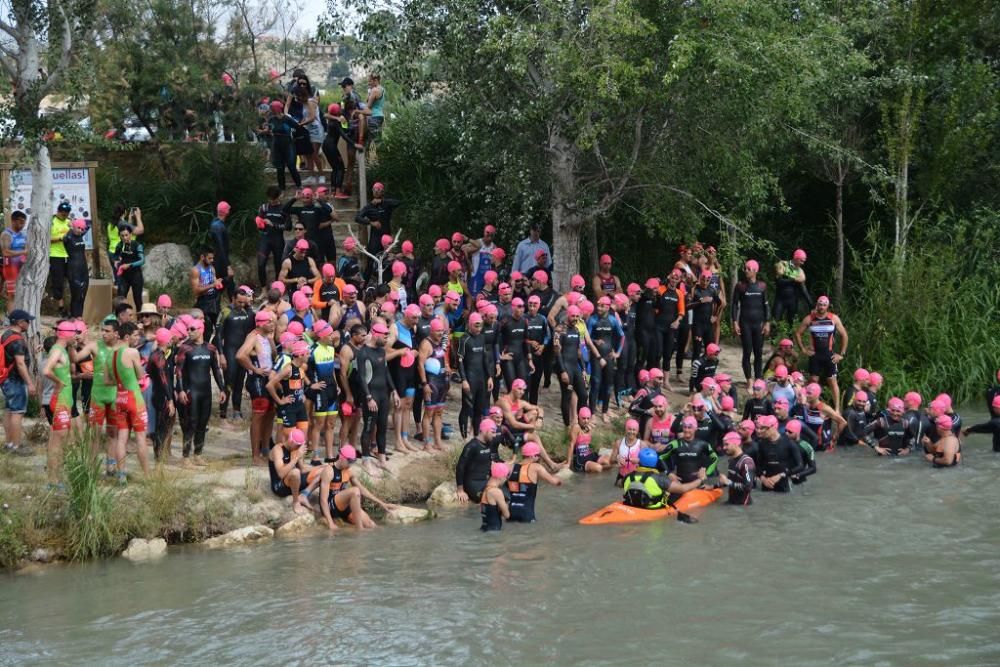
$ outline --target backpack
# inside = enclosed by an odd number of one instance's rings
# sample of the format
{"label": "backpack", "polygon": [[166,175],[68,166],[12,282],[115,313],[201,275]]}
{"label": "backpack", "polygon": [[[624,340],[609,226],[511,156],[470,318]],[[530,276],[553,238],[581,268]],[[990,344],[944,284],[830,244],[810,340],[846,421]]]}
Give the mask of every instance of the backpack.
{"label": "backpack", "polygon": [[7,364],[7,346],[13,342],[24,339],[18,334],[12,334],[0,344],[0,383],[5,382],[8,378],[11,370],[13,366]]}

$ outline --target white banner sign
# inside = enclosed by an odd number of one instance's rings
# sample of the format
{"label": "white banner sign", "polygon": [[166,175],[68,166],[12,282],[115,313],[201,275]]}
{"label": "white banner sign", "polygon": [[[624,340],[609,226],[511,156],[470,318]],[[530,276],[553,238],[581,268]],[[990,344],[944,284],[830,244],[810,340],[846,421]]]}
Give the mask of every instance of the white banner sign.
{"label": "white banner sign", "polygon": [[[73,208],[69,219],[82,218],[93,221],[94,217],[90,197],[89,168],[52,168],[53,188],[51,195],[52,209],[53,215],[58,204],[63,201],[68,201]],[[30,170],[11,170],[10,175],[10,200],[7,204],[7,211],[22,210],[31,217],[32,174]],[[88,230],[85,236],[87,250],[93,249],[92,230]]]}

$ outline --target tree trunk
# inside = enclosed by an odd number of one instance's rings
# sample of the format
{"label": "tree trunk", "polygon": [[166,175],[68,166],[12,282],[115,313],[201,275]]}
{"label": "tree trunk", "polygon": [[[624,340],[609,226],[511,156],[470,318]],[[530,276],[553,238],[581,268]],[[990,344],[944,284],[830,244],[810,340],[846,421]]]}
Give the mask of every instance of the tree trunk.
{"label": "tree trunk", "polygon": [[555,122],[549,125],[548,164],[552,190],[553,279],[554,287],[559,292],[568,291],[571,277],[579,271],[580,259],[580,237],[583,230],[584,220],[578,207],[578,185],[575,168],[579,157],[577,149],[573,142],[563,136]]}
{"label": "tree trunk", "polygon": [[835,198],[835,222],[837,253],[837,262],[835,276],[834,303],[838,304],[843,304],[844,272],[845,266],[845,240],[843,218],[843,201],[844,179],[840,178],[835,184],[836,191]]}
{"label": "tree trunk", "polygon": [[588,278],[588,286],[590,283],[589,277],[594,275],[598,272],[600,251],[597,233],[597,227],[596,220],[590,218],[586,223],[589,274],[584,278]]}
{"label": "tree trunk", "polygon": [[[50,230],[53,213],[51,206],[52,176],[50,156],[46,144],[39,142],[32,167],[31,215],[28,219],[26,227],[28,254],[19,275],[16,287],[15,306],[24,310],[38,317],[50,266],[49,260]],[[32,341],[36,340],[39,332],[39,322],[37,318],[33,323],[29,334]]]}

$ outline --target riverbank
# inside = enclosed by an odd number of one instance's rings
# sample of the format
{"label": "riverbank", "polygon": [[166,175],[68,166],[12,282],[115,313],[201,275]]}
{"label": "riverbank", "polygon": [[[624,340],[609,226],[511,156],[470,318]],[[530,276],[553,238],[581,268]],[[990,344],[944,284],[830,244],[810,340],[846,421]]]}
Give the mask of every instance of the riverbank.
{"label": "riverbank", "polygon": [[[142,478],[135,455],[129,455],[130,482],[124,489],[103,478],[80,490],[70,483],[68,492],[53,492],[46,489],[44,452],[49,429],[43,418],[25,420],[26,440],[33,450],[29,456],[0,455],[0,569],[31,571],[39,564],[119,556],[133,540],[163,539],[167,545],[200,543],[249,526],[261,526],[281,536],[322,529],[292,512],[289,499],[278,499],[270,492],[267,468],[249,465],[247,436],[249,420],[233,425],[212,416],[203,457],[208,465],[192,469],[181,467],[179,428],[174,435],[173,457],[158,464],[148,479]],[[388,502],[403,505],[425,504],[439,485],[454,480],[454,466],[464,442],[456,430],[445,453],[394,454],[381,477],[372,478],[357,466],[355,471],[372,491]],[[543,392],[540,401],[549,418],[540,438],[552,458],[560,462],[566,458],[567,432],[559,418],[559,391],[555,384]],[[109,517],[99,530],[76,519],[82,495],[87,496],[82,502],[98,502],[88,497],[100,492],[102,510]],[[625,412],[624,405],[607,426],[595,419],[594,448],[609,447],[620,434]],[[739,350],[726,348],[720,358],[720,371],[738,376]],[[453,386],[444,421],[458,425],[458,387]],[[688,399],[684,393],[668,394],[672,407],[678,408]]]}

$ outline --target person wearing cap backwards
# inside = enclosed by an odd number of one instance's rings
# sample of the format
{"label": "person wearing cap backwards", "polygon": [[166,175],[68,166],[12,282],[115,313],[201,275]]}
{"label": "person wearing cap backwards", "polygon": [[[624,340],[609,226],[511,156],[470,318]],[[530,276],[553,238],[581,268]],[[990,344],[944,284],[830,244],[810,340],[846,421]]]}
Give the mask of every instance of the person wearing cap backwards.
{"label": "person wearing cap backwards", "polygon": [[65,313],[63,294],[67,275],[67,253],[64,239],[70,232],[71,222],[69,218],[72,211],[72,205],[67,201],[63,200],[58,205],[50,224],[50,246],[49,250],[50,266],[50,292],[52,299],[56,301],[60,313]]}
{"label": "person wearing cap backwards", "polygon": [[250,430],[252,461],[254,465],[264,465],[264,451],[270,440],[274,422],[275,407],[271,400],[266,387],[274,362],[274,342],[273,337],[277,318],[271,310],[261,310],[254,315],[255,328],[246,336],[236,354],[236,360],[243,368],[247,375],[246,386],[251,400],[252,416]]}
{"label": "person wearing cap backwards", "polygon": [[[231,252],[229,232],[226,222],[231,212],[231,205],[225,201],[219,201],[216,207],[216,216],[210,223],[209,232],[214,252],[214,264],[217,276],[222,280],[225,293],[231,301],[234,295],[233,272],[230,256]],[[140,297],[137,303],[142,302]]]}
{"label": "person wearing cap backwards", "polygon": [[595,302],[600,300],[601,297],[606,296],[611,297],[622,292],[622,286],[619,278],[611,273],[612,259],[609,254],[602,254],[599,260],[599,269],[592,279],[592,288]]}
{"label": "person wearing cap backwards", "polygon": [[606,363],[600,367],[594,365],[590,380],[589,405],[592,412],[596,412],[599,402],[601,408],[602,420],[605,424],[610,422],[608,413],[610,397],[615,375],[616,366],[622,354],[625,338],[620,321],[611,312],[611,298],[603,295],[598,301],[595,313],[587,319],[587,329],[600,358]]}
{"label": "person wearing cap backwards", "polygon": [[525,443],[521,451],[521,461],[512,466],[507,483],[510,494],[510,521],[515,522],[532,523],[536,522],[535,507],[539,478],[554,486],[562,486],[562,480],[549,473],[539,462],[543,449],[539,443],[533,441]]}
{"label": "person wearing cap backwards", "polygon": [[205,340],[206,324],[199,320],[192,320],[188,325],[189,339],[177,349],[175,365],[175,384],[178,402],[184,406],[181,411],[181,422],[184,439],[182,453],[184,466],[203,465],[202,454],[212,409],[212,396],[211,383],[213,378],[219,390],[219,403],[227,400],[227,389],[219,363],[219,357],[216,347]]}
{"label": "person wearing cap backwards", "polygon": [[812,302],[805,285],[806,276],[802,267],[808,257],[804,249],[795,249],[791,260],[782,260],[776,263],[775,267],[776,283],[774,318],[776,322],[780,322],[783,314],[789,327],[793,325],[798,313],[798,304],[800,297],[807,305]]}
{"label": "person wearing cap backwards", "polygon": [[[242,421],[241,409],[243,388],[246,377],[246,369],[237,362],[236,354],[255,326],[255,314],[251,306],[253,292],[250,287],[243,285],[236,290],[234,299],[228,306],[224,307],[219,317],[214,344],[222,352],[221,367],[225,374],[228,397],[233,403],[233,422]],[[225,421],[229,400],[220,403],[220,418]]]}
{"label": "person wearing cap backwards", "polygon": [[362,499],[366,499],[382,508],[386,512],[394,510],[399,506],[384,501],[373,493],[356,477],[352,475],[351,464],[357,460],[357,453],[354,447],[349,444],[343,444],[340,448],[336,459],[330,464],[309,472],[311,476],[315,470],[320,470],[319,499],[319,513],[324,519],[331,533],[338,530],[334,520],[338,519],[351,524],[358,530],[369,530],[376,527],[375,523],[362,507]]}
{"label": "person wearing cap backwards", "polygon": [[727,504],[746,506],[752,504],[751,492],[756,486],[756,466],[753,458],[742,450],[742,436],[734,430],[723,435],[723,444],[725,453],[728,458],[728,473],[719,475],[719,483],[728,489]]}
{"label": "person wearing cap backwards", "polygon": [[320,280],[321,276],[312,257],[308,257],[309,243],[305,239],[301,239],[296,242],[291,256],[284,260],[278,277],[286,286],[287,290],[295,290],[306,284]]}
{"label": "person wearing cap backwards", "polygon": [[468,333],[457,342],[457,371],[462,387],[462,405],[459,417],[459,427],[463,438],[467,437],[469,421],[475,424],[485,416],[489,403],[489,394],[493,389],[493,355],[488,351],[483,331],[483,317],[478,313],[471,313],[468,322]]}
{"label": "person wearing cap backwards", "polygon": [[779,433],[777,417],[769,415],[762,415],[757,422],[759,449],[758,459],[759,463],[758,474],[763,491],[789,492],[791,488],[791,478],[800,474],[805,468],[800,447],[786,436]]}
{"label": "person wearing cap backwards", "polygon": [[301,240],[305,240],[308,244],[307,256],[313,259],[318,264],[322,261],[320,255],[319,246],[307,236],[307,229],[305,223],[296,220],[290,227],[292,234],[292,238],[285,242],[279,263],[276,279],[280,273],[280,263],[292,256],[296,245]]}
{"label": "person wearing cap backwards", "polygon": [[691,348],[693,360],[698,358],[706,344],[714,341],[714,326],[722,312],[722,302],[719,292],[710,282],[713,277],[713,271],[704,268],[700,273],[698,281],[692,290],[686,302],[686,307],[690,314],[692,344]]}
{"label": "person wearing cap backwards", "polygon": [[[862,437],[865,443],[869,445],[879,456],[893,456],[906,455],[910,453],[909,447],[915,437],[914,424],[904,418],[905,406],[902,400],[897,397],[893,397],[889,400],[886,411],[881,413],[863,428]],[[856,398],[856,402],[862,402]],[[850,430],[850,419],[848,421]]]}
{"label": "person wearing cap backwards", "polygon": [[53,394],[49,407],[52,414],[51,429],[47,447],[47,475],[50,488],[60,483],[63,458],[63,445],[72,423],[72,408],[73,402],[71,376],[72,360],[70,348],[77,335],[77,329],[70,321],[60,321],[56,326],[56,341],[49,353],[42,375],[54,384]]}
{"label": "person wearing cap backwards", "polygon": [[220,310],[220,291],[224,285],[218,277],[214,265],[214,251],[208,247],[203,247],[199,253],[199,259],[189,272],[189,276],[192,292],[195,297],[195,307],[201,310],[205,317],[206,337],[210,339]]}
{"label": "person wearing cap backwards", "polygon": [[992,398],[990,405],[991,413],[991,420],[962,429],[962,435],[967,437],[971,433],[981,434],[992,433],[993,452],[1000,453],[1000,392]]}
{"label": "person wearing cap backwards", "polygon": [[758,279],[759,264],[751,258],[745,262],[745,280],[738,282],[734,288],[731,303],[731,318],[734,332],[740,337],[743,350],[742,365],[748,388],[751,382],[751,371],[753,379],[760,379],[762,375],[763,338],[770,332],[770,309],[767,297],[767,284]]}
{"label": "person wearing cap backwards", "polygon": [[[90,221],[82,219],[76,219],[69,224],[69,232],[63,237],[63,244],[65,252],[65,276],[70,286],[70,297],[69,316],[75,318],[82,317],[84,304],[89,285],[89,272],[86,251],[85,234],[90,227]],[[135,305],[141,304],[141,294]]]}
{"label": "person wearing cap backwards", "polygon": [[706,347],[703,354],[695,358],[692,363],[691,372],[689,383],[689,394],[693,394],[696,390],[702,386],[705,379],[714,377],[718,368],[719,362],[720,347],[714,343],[709,342]]}
{"label": "person wearing cap backwards", "polygon": [[961,444],[958,438],[953,432],[953,420],[948,414],[940,414],[933,419],[937,438],[931,445],[925,447],[925,460],[931,463],[933,468],[944,468],[957,466],[961,461]]}
{"label": "person wearing cap backwards", "polygon": [[497,247],[494,241],[496,229],[492,224],[488,224],[484,227],[483,236],[479,239],[468,239],[462,250],[468,255],[470,268],[469,285],[472,292],[477,295],[483,288],[485,273],[493,269],[493,252]]}
{"label": "person wearing cap backwards", "polygon": [[530,225],[529,236],[519,242],[516,246],[512,263],[512,271],[517,271],[531,278],[532,271],[537,267],[537,260],[536,255],[539,251],[543,252],[546,258],[551,257],[551,250],[548,244],[540,238],[541,228],[541,223],[535,222]]}
{"label": "person wearing cap backwards", "polygon": [[[375,182],[372,187],[372,196],[368,204],[357,213],[355,221],[370,228],[366,247],[369,253],[376,256],[382,252],[381,239],[383,235],[392,235],[392,229],[391,220],[394,210],[402,204],[399,200],[385,197],[385,186],[379,182]],[[369,261],[365,271],[365,280],[370,280],[375,269],[374,263]]]}
{"label": "person wearing cap backwards", "polygon": [[389,419],[393,411],[399,404],[399,397],[391,375],[388,370],[385,347],[387,343],[388,327],[380,321],[375,321],[372,325],[368,339],[355,355],[355,362],[357,366],[360,394],[357,398],[363,411],[363,425],[361,438],[363,465],[370,473],[374,472],[371,463],[371,449],[373,441],[377,448],[377,461],[383,467],[387,464],[386,443]]}
{"label": "person wearing cap backwards", "polygon": [[[806,316],[794,334],[795,340],[801,352],[809,357],[808,368],[812,383],[826,382],[832,393],[834,410],[840,412],[840,394],[837,379],[838,365],[846,353],[848,346],[848,334],[839,317],[829,310],[830,300],[825,296],[820,296],[817,300],[815,309]],[[807,330],[809,331],[811,342],[808,348],[803,344],[802,335]],[[839,352],[834,353],[834,342],[839,336]]]}

